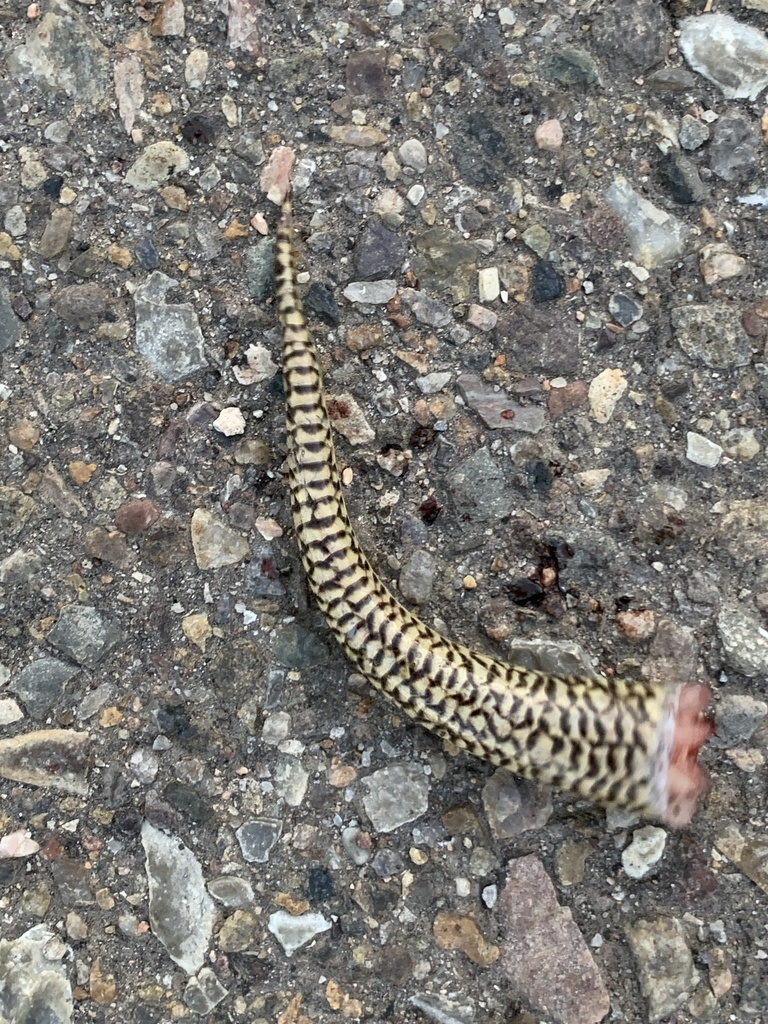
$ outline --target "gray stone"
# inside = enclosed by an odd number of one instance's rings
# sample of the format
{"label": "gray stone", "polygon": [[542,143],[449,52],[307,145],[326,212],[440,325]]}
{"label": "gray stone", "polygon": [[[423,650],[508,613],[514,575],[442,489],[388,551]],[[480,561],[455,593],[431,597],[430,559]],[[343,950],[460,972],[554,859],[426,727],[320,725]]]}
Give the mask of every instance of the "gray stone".
{"label": "gray stone", "polygon": [[377,851],[372,860],[371,865],[375,873],[382,878],[390,878],[400,875],[405,869],[405,863],[399,852],[385,847]]}
{"label": "gray stone", "polygon": [[379,832],[391,832],[405,824],[414,821],[426,812],[428,807],[429,781],[422,768],[417,765],[403,764],[390,766],[380,770],[363,780],[363,784],[366,791],[363,797],[364,808],[374,827]]}
{"label": "gray stone", "polygon": [[550,790],[545,787],[537,786],[527,780],[518,777],[503,769],[499,769],[492,775],[483,788],[482,795],[483,803],[492,831],[497,838],[506,839],[520,834],[525,831],[543,827],[551,816],[553,807]]}
{"label": "gray stone", "polygon": [[27,232],[27,223],[26,214],[23,208],[18,205],[13,205],[5,214],[3,225],[6,231],[14,238],[24,237]]}
{"label": "gray stone", "polygon": [[181,380],[207,367],[208,363],[204,351],[202,333],[197,316],[191,303],[166,303],[166,292],[177,286],[179,282],[156,270],[134,294],[136,318],[136,338],[138,350],[160,376],[169,381]]}
{"label": "gray stone", "polygon": [[750,678],[768,675],[768,631],[761,624],[760,620],[743,612],[737,605],[723,605],[717,619],[717,627],[719,638],[723,648],[726,664],[732,669]]}
{"label": "gray stone", "polygon": [[716,731],[709,743],[714,747],[729,747],[748,743],[765,718],[768,713],[768,704],[748,694],[726,694],[721,695],[715,709]]}
{"label": "gray stone", "polygon": [[707,468],[713,468],[719,464],[723,454],[723,450],[721,446],[702,435],[688,431],[687,436],[686,459],[695,464]]}
{"label": "gray stone", "polygon": [[248,294],[257,302],[263,302],[273,294],[275,282],[275,239],[263,238],[247,249],[245,262],[246,266],[246,278]]}
{"label": "gray stone", "polygon": [[216,915],[213,900],[206,890],[201,867],[194,855],[178,838],[166,834],[145,821],[140,832],[145,854],[145,863],[149,886],[149,916],[153,934],[162,943],[172,960],[189,974],[195,973],[202,965],[211,940]]}
{"label": "gray stone", "polygon": [[404,289],[401,294],[401,298],[404,305],[410,308],[417,321],[428,326],[436,328],[447,327],[453,323],[453,313],[449,306],[419,291],[412,289]]}
{"label": "gray stone", "polygon": [[302,767],[298,758],[288,755],[283,755],[278,761],[273,772],[275,791],[280,798],[290,807],[298,807],[303,802],[307,787],[309,776],[308,772]]}
{"label": "gray stone", "polygon": [[709,148],[709,160],[711,169],[717,176],[726,181],[749,181],[754,175],[759,165],[762,145],[758,135],[749,121],[742,115],[734,113],[722,117],[715,125],[712,141]]}
{"label": "gray stone", "polygon": [[689,65],[720,88],[727,99],[749,99],[754,102],[760,93],[768,84],[768,41],[762,32],[724,13],[705,13],[683,19],[680,25],[679,47]]}
{"label": "gray stone", "polygon": [[210,1013],[214,1007],[223,1001],[227,994],[227,990],[221,983],[213,971],[209,968],[202,968],[197,976],[190,978],[185,989],[183,997],[185,1004],[197,1015],[204,1016]]}
{"label": "gray stone", "polygon": [[277,939],[285,952],[287,957],[291,957],[295,951],[312,940],[318,935],[331,929],[333,923],[319,913],[307,913],[299,915],[293,915],[281,910],[270,915],[268,923],[269,930]]}
{"label": "gray stone", "polygon": [[282,829],[282,822],[278,819],[264,817],[253,819],[243,824],[235,833],[244,859],[250,863],[267,863],[271,852],[278,842]]}
{"label": "gray stone", "polygon": [[66,322],[80,328],[86,328],[99,322],[103,317],[107,308],[110,297],[106,290],[102,288],[94,282],[88,282],[84,284],[71,285],[60,290],[54,298],[54,307],[59,316]]}
{"label": "gray stone", "polygon": [[71,604],[63,607],[57,622],[48,635],[47,640],[62,653],[79,664],[92,669],[118,646],[122,639],[122,632],[119,627],[104,617],[93,607]]}
{"label": "gray stone", "polygon": [[646,78],[646,85],[655,92],[670,92],[677,93],[690,91],[696,86],[697,82],[696,76],[685,68],[669,67],[657,69]]}
{"label": "gray stone", "polygon": [[350,282],[343,290],[344,295],[351,303],[378,305],[388,303],[397,294],[397,281],[385,280]]}
{"label": "gray stone", "polygon": [[609,311],[616,322],[622,326],[628,327],[642,318],[643,314],[643,307],[637,302],[629,296],[623,293],[614,293],[609,297],[608,306]]}
{"label": "gray stone", "polygon": [[294,622],[281,627],[277,630],[273,647],[273,655],[276,662],[289,669],[304,670],[327,664],[329,659],[328,648],[314,633]]}
{"label": "gray stone", "polygon": [[480,378],[465,374],[459,379],[458,384],[468,406],[475,410],[489,429],[507,429],[525,433],[538,434],[547,423],[547,412],[540,406],[531,404],[523,406],[513,400],[503,391],[498,391],[491,385],[484,383]]}
{"label": "gray stone", "polygon": [[641,988],[648,1003],[649,1019],[652,1023],[668,1017],[684,1005],[697,985],[699,980],[690,950],[686,942],[684,926],[677,918],[659,918],[652,920],[639,920],[627,928],[628,939],[639,968]]}
{"label": "gray stone", "polygon": [[501,968],[513,986],[514,992],[533,1008],[537,1017],[543,1017],[567,1024],[598,1024],[610,1010],[610,997],[591,953],[568,908],[559,905],[555,889],[541,861],[532,854],[510,861],[506,883],[499,898],[499,915],[506,936],[501,948]]}
{"label": "gray stone", "polygon": [[18,341],[21,334],[21,328],[20,323],[11,305],[9,288],[5,280],[0,280],[0,352],[13,348]]}
{"label": "gray stone", "polygon": [[420,548],[411,552],[402,566],[398,582],[400,591],[404,599],[417,605],[424,604],[431,596],[436,566],[435,558],[431,553]]}
{"label": "gray stone", "polygon": [[0,776],[15,781],[84,796],[88,791],[86,776],[89,765],[89,734],[61,729],[44,729],[9,737],[0,738]]}
{"label": "gray stone", "polygon": [[74,217],[72,210],[62,208],[58,208],[53,210],[46,224],[41,238],[37,246],[37,250],[44,259],[53,259],[62,254],[68,246],[73,231]]}
{"label": "gray stone", "polygon": [[401,238],[384,225],[378,218],[373,218],[366,225],[357,242],[355,254],[354,275],[359,280],[373,280],[392,277],[400,272],[406,255],[405,246]]}
{"label": "gray stone", "polygon": [[166,139],[149,144],[137,158],[125,174],[125,182],[139,191],[149,191],[168,183],[172,176],[189,170],[189,158],[184,150]]}
{"label": "gray stone", "polygon": [[210,881],[207,887],[212,896],[225,906],[232,908],[248,906],[254,902],[255,896],[253,888],[248,880],[234,875],[223,875]]}
{"label": "gray stone", "polygon": [[635,76],[643,74],[655,65],[665,61],[671,37],[672,29],[668,15],[663,7],[654,0],[613,0],[594,18],[591,28],[591,33],[597,53],[606,63],[612,72]]}
{"label": "gray stone", "polygon": [[682,119],[679,134],[679,139],[681,147],[686,150],[691,151],[698,149],[709,140],[711,132],[709,126],[703,121],[689,114],[685,114]]}
{"label": "gray stone", "polygon": [[25,44],[11,52],[8,62],[9,73],[18,81],[34,81],[55,91],[64,93],[85,111],[95,111],[106,100],[112,86],[112,63],[110,53],[87,24],[64,0],[54,0],[49,9],[40,20],[31,24]]}
{"label": "gray stone", "polygon": [[73,949],[63,942],[57,933],[44,924],[37,924],[13,940],[0,939],[0,1012],[3,1021],[9,1024],[70,1024],[73,1012],[73,995],[67,976],[69,963],[73,958]]}
{"label": "gray stone", "polygon": [[249,554],[249,545],[247,539],[240,533],[216,518],[207,510],[198,508],[193,513],[190,526],[192,543],[198,568],[205,570],[215,569],[241,562]]}
{"label": "gray stone", "polygon": [[413,240],[417,251],[411,262],[421,288],[441,292],[451,292],[455,301],[466,301],[472,293],[476,276],[478,252],[473,244],[454,231],[442,226],[434,226]]}
{"label": "gray stone", "polygon": [[456,504],[462,511],[471,514],[474,519],[481,522],[501,518],[510,514],[513,506],[511,495],[506,484],[506,477],[500,465],[484,447],[461,462],[448,476],[448,486]]}
{"label": "gray stone", "polygon": [[399,148],[398,153],[401,161],[404,165],[413,169],[418,173],[422,174],[426,171],[428,163],[426,149],[419,139],[411,138],[405,141]]}
{"label": "gray stone", "polygon": [[450,380],[452,375],[451,371],[437,371],[417,378],[416,384],[420,392],[425,395],[437,394],[446,387]]}
{"label": "gray stone", "polygon": [[618,176],[606,192],[605,202],[623,221],[633,258],[644,267],[652,269],[661,265],[678,256],[682,251],[689,232],[685,224],[677,218],[655,206],[633,189],[625,178]]}
{"label": "gray stone", "polygon": [[42,720],[53,709],[64,692],[67,684],[80,670],[75,666],[51,657],[44,657],[36,660],[20,671],[9,683],[9,689],[21,698],[31,718],[35,720]]}
{"label": "gray stone", "polygon": [[722,369],[749,365],[752,355],[752,342],[743,327],[739,310],[723,304],[693,304],[674,308],[671,312],[671,320],[677,342],[688,357],[700,361],[713,368]]}

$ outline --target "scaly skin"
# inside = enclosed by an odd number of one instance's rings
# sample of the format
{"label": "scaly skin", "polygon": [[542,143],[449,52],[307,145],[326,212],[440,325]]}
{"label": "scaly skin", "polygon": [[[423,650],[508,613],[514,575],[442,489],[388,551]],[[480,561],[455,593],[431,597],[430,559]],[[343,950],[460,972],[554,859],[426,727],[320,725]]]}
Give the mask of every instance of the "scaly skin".
{"label": "scaly skin", "polygon": [[[682,687],[670,688],[658,683],[597,678],[560,677],[511,666],[447,640],[395,600],[373,570],[356,537],[345,506],[315,345],[308,331],[296,287],[292,250],[292,218],[290,201],[286,199],[278,229],[276,294],[283,331],[283,369],[285,382],[291,504],[301,556],[311,591],[334,634],[360,672],[414,721],[478,757],[540,783],[550,784],[607,806],[617,806],[684,825],[695,809],[695,797],[704,786],[697,777],[694,797],[667,792],[669,755],[676,735],[675,716]],[[695,726],[704,732],[694,746],[692,772],[701,774],[694,755],[710,730],[698,725],[700,700],[692,713]],[[691,760],[687,748],[677,760]]]}

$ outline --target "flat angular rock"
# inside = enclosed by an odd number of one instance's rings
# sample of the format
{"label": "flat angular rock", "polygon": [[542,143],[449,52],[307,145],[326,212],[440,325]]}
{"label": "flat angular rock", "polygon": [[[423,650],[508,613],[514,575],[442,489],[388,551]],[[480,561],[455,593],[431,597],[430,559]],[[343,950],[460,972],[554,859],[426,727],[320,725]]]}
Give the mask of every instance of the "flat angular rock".
{"label": "flat angular rock", "polygon": [[45,925],[37,924],[12,941],[0,939],[0,988],[2,1020],[14,1024],[70,1024],[73,1011],[73,995],[67,975],[73,952],[69,946],[62,942],[58,934]]}
{"label": "flat angular rock", "polygon": [[294,915],[281,910],[270,915],[268,923],[269,930],[277,939],[285,952],[287,957],[291,957],[296,950],[332,927],[332,922],[319,913],[307,913],[299,915]]}
{"label": "flat angular rock", "polygon": [[363,781],[366,791],[363,800],[365,810],[375,829],[380,832],[391,832],[403,825],[415,820],[425,813],[428,806],[429,782],[420,766],[403,764],[390,766],[374,773]]}
{"label": "flat angular rock", "polygon": [[532,854],[510,862],[507,880],[499,900],[506,937],[501,950],[501,966],[518,996],[531,1006],[536,1013],[563,1024],[597,1024],[610,1010],[610,997],[587,945],[568,908],[559,906],[555,889],[541,861]]}
{"label": "flat angular rock", "polygon": [[187,1006],[196,1014],[200,1016],[205,1016],[211,1012],[213,1008],[224,1000],[227,994],[227,990],[221,983],[213,971],[209,968],[203,968],[196,977],[190,978],[185,989],[183,998]]}
{"label": "flat angular rock", "polygon": [[177,381],[194,374],[208,365],[203,348],[203,337],[196,313],[191,303],[166,303],[166,294],[179,282],[156,270],[134,294],[136,317],[136,338],[139,351],[161,377],[170,381]]}
{"label": "flat angular rock", "polygon": [[760,93],[768,84],[768,41],[764,33],[724,13],[707,13],[685,19],[681,22],[680,49],[689,65],[720,88],[727,99],[748,99],[754,102]]}
{"label": "flat angular rock", "polygon": [[15,781],[76,794],[82,796],[88,794],[86,775],[88,764],[87,750],[90,738],[89,734],[61,729],[46,729],[0,739],[0,776]]}
{"label": "flat angular rock", "polygon": [[692,304],[675,308],[671,312],[671,319],[677,342],[689,358],[699,360],[712,368],[723,369],[748,365],[752,356],[752,341],[746,333],[742,324],[739,310],[723,304]]}
{"label": "flat angular rock", "polygon": [[43,657],[28,665],[11,680],[8,688],[20,697],[24,703],[31,718],[38,720],[44,719],[63,693],[67,683],[80,671],[77,667],[51,657]]}
{"label": "flat angular rock", "polygon": [[153,933],[165,947],[172,960],[189,974],[195,973],[203,964],[210,942],[216,914],[213,899],[206,890],[200,865],[192,852],[176,837],[169,836],[146,821],[142,828],[141,837],[146,859],[146,868],[149,884],[149,915]]}
{"label": "flat angular rock", "polygon": [[484,383],[480,378],[470,375],[463,375],[458,383],[467,404],[475,410],[489,429],[506,429],[533,434],[539,433],[546,425],[547,413],[541,406],[533,405],[521,406],[503,391],[496,391],[492,385]]}
{"label": "flat angular rock", "polygon": [[634,190],[625,178],[618,176],[605,194],[605,202],[623,221],[633,258],[645,268],[654,269],[681,254],[689,229],[677,218],[657,207]]}
{"label": "flat angular rock", "polygon": [[247,539],[241,534],[216,518],[205,509],[196,509],[192,516],[191,527],[191,538],[197,564],[200,569],[207,570],[239,563],[248,555],[250,549]]}
{"label": "flat angular rock", "polygon": [[259,818],[245,822],[241,827],[237,829],[236,834],[244,859],[250,863],[266,863],[272,850],[278,841],[282,830],[282,823],[279,819],[265,818]]}
{"label": "flat angular rock", "polygon": [[109,52],[81,16],[64,0],[55,0],[41,19],[32,24],[25,44],[13,51],[9,60],[9,72],[18,81],[32,81],[56,91],[63,92],[86,110],[91,111],[100,106],[107,96],[111,83],[111,60]]}
{"label": "flat angular rock", "polygon": [[648,1003],[649,1022],[664,1020],[684,1005],[698,983],[699,979],[690,950],[686,942],[684,925],[678,919],[660,917],[653,920],[640,920],[627,928],[627,937],[638,964],[641,988]]}
{"label": "flat angular rock", "polygon": [[92,607],[71,604],[62,608],[58,621],[48,635],[48,641],[61,652],[79,664],[88,668],[93,668],[119,644],[122,638],[122,631]]}

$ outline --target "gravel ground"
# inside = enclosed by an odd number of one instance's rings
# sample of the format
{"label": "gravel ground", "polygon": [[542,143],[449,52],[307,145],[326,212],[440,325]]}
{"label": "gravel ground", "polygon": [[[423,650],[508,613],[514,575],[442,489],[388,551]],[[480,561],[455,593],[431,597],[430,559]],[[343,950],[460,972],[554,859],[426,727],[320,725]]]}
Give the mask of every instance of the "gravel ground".
{"label": "gravel ground", "polygon": [[[601,0],[295,5],[49,2],[0,8],[0,437],[0,1020],[154,1022],[192,1018],[288,1024],[345,1020],[456,1024],[625,1021],[768,1022],[768,694],[768,504],[764,497],[768,405],[766,211],[768,204],[768,2]],[[298,266],[322,356],[352,519],[378,571],[430,624],[494,656],[559,669],[709,681],[718,733],[703,755],[713,786],[690,828],[676,832],[540,790],[450,750],[412,725],[354,675],[308,598],[287,508],[279,332],[271,299],[275,208],[263,195],[279,145],[294,151]]]}

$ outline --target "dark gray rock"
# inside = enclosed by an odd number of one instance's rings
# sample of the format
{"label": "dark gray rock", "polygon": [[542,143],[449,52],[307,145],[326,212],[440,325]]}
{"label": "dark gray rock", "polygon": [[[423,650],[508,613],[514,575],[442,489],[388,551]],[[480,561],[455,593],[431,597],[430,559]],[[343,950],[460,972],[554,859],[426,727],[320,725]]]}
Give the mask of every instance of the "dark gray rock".
{"label": "dark gray rock", "polygon": [[714,125],[713,138],[709,148],[710,167],[717,176],[726,181],[745,181],[753,178],[759,164],[760,140],[752,124],[743,115],[733,113],[723,117]]}
{"label": "dark gray rock", "polygon": [[21,331],[19,321],[12,307],[9,289],[5,281],[0,281],[0,353],[15,346],[19,339]]}
{"label": "dark gray rock", "polygon": [[10,682],[9,689],[22,699],[31,718],[35,720],[43,720],[56,705],[64,692],[67,684],[80,670],[75,666],[51,657],[42,657],[25,667]]}
{"label": "dark gray rock", "polygon": [[375,217],[366,224],[358,240],[355,253],[354,276],[356,280],[373,280],[394,277],[400,272],[405,256],[405,247],[402,240]]}
{"label": "dark gray rock", "polygon": [[665,8],[654,0],[613,0],[593,20],[591,33],[597,52],[614,74],[619,73],[636,77],[665,60],[672,37],[672,28]]}
{"label": "dark gray rock", "polygon": [[92,607],[72,604],[62,608],[58,622],[48,634],[48,641],[60,651],[78,664],[92,669],[121,642],[122,631]]}

